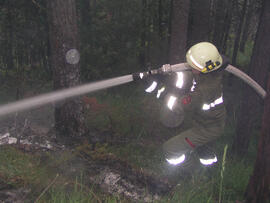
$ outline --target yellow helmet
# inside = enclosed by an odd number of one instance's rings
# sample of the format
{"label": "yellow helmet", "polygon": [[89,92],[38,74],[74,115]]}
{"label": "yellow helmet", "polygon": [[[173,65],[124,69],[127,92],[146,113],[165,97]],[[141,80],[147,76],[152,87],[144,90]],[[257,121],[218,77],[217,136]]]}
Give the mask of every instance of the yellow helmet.
{"label": "yellow helmet", "polygon": [[222,63],[222,58],[217,49],[212,43],[206,42],[201,42],[194,45],[187,51],[186,58],[188,64],[193,68],[200,71],[200,72],[207,73],[216,70],[221,67]]}

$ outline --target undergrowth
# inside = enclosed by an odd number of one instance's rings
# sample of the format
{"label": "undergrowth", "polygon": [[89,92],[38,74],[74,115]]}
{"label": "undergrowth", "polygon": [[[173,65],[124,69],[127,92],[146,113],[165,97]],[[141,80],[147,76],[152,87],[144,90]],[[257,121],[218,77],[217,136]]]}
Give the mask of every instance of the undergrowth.
{"label": "undergrowth", "polygon": [[0,178],[8,184],[15,186],[34,185],[38,186],[45,182],[47,178],[51,175],[47,168],[42,165],[41,161],[41,157],[29,154],[25,154],[25,153],[15,148],[6,146],[0,146]]}
{"label": "undergrowth", "polygon": [[[253,41],[248,40],[246,43],[245,49],[244,52],[238,51],[238,53],[236,61],[237,66],[242,67],[247,67],[249,65],[251,57],[254,44]],[[233,50],[233,46],[232,46],[228,49],[227,53],[230,58],[232,58]]]}
{"label": "undergrowth", "polygon": [[[95,128],[101,130],[109,130],[113,136],[113,140],[118,142],[98,144],[95,150],[104,153],[111,153],[140,168],[146,169],[158,173],[162,173],[163,161],[161,150],[161,145],[168,137],[172,136],[179,131],[172,129],[166,129],[160,125],[158,117],[158,104],[151,96],[147,97],[141,89],[134,89],[134,86],[119,91],[113,90],[89,96],[95,96],[100,104],[105,104],[109,107],[105,110],[100,112],[87,112],[87,123],[90,128]],[[115,196],[106,195],[99,191],[93,186],[86,185],[80,173],[70,179],[70,176],[58,175],[58,168],[66,168],[65,163],[69,161],[72,157],[71,153],[65,153],[57,155],[47,153],[42,156],[38,154],[29,154],[10,146],[4,147],[0,147],[0,179],[14,187],[28,186],[32,188],[33,193],[29,199],[39,202],[50,202],[54,203],[63,202],[126,202],[123,198]],[[242,201],[245,190],[251,173],[254,159],[238,160],[230,156],[230,146],[234,130],[234,125],[227,125],[224,135],[217,141],[216,150],[220,161],[214,166],[209,168],[203,167],[189,178],[179,182],[179,183],[168,196],[164,197],[158,202],[192,202],[196,203],[205,202],[234,202],[237,200]],[[222,159],[225,144],[229,144],[228,153],[224,162]],[[252,150],[251,155],[256,153]]]}

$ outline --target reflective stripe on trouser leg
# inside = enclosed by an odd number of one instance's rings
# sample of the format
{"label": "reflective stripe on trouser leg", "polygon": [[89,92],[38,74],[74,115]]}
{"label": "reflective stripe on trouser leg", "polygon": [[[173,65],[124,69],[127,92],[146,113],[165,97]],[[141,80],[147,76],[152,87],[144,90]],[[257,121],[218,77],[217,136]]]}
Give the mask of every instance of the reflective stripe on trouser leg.
{"label": "reflective stripe on trouser leg", "polygon": [[[217,135],[218,137],[223,128],[207,128],[207,129],[203,127],[198,126],[200,127],[194,127],[186,131],[185,131],[178,135],[173,137],[163,144],[163,150],[165,154],[166,160],[167,158],[168,163],[170,159],[172,164],[177,165],[181,163],[181,158],[184,154],[186,159],[187,159],[187,153],[188,153],[194,150],[194,146],[197,147],[204,145],[216,139]],[[183,165],[185,162],[184,160]]]}
{"label": "reflective stripe on trouser leg", "polygon": [[194,145],[193,147],[190,140],[188,137],[189,142],[187,142],[186,138],[190,135],[189,131],[186,131],[177,136],[173,137],[163,144],[163,149],[167,162],[173,165],[177,165],[181,164],[182,166],[185,162],[185,166],[186,165],[190,157],[190,152],[193,151]]}
{"label": "reflective stripe on trouser leg", "polygon": [[204,165],[211,165],[218,161],[217,158],[217,157],[214,151],[210,145],[211,144],[207,144],[202,146],[201,146],[197,148],[196,149],[196,153],[198,157],[201,164]]}

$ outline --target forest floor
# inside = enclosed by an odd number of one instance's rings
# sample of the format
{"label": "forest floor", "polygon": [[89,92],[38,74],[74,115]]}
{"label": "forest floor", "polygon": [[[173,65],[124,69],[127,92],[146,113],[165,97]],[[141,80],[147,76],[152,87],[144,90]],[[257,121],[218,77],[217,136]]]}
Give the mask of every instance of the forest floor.
{"label": "forest floor", "polygon": [[[164,165],[161,149],[162,143],[170,137],[185,129],[185,124],[179,129],[168,129],[161,126],[159,119],[158,104],[154,103],[152,98],[148,98],[137,93],[120,89],[89,96],[97,98],[98,102],[106,108],[96,111],[90,108],[86,112],[87,124],[91,131],[88,137],[80,140],[72,146],[67,146],[56,138],[54,131],[54,117],[53,106],[46,106],[0,119],[0,202],[128,202],[132,200],[136,202],[217,202],[221,200],[228,200],[225,202],[234,202],[241,199],[251,171],[252,165],[243,161],[229,159],[226,173],[222,174],[222,161],[210,168],[201,168],[190,176],[183,176]],[[228,142],[228,138],[233,132],[233,127],[229,125],[217,146],[217,153],[222,160],[224,145]]]}
{"label": "forest floor", "polygon": [[[148,202],[160,199],[162,195],[168,194],[172,187],[167,179],[163,178],[158,175],[134,165],[126,160],[120,158],[106,150],[102,149],[110,142],[116,144],[120,148],[122,140],[115,142],[106,138],[106,136],[113,137],[112,132],[103,132],[99,130],[92,130],[91,135],[91,139],[85,138],[74,145],[70,146],[65,146],[66,142],[62,142],[56,138],[54,131],[54,113],[52,104],[47,106],[1,118],[0,137],[1,153],[16,153],[21,153],[39,158],[40,166],[44,167],[49,162],[60,162],[61,164],[54,164],[53,169],[48,168],[49,172],[51,170],[55,171],[57,179],[67,179],[74,182],[83,172],[84,176],[84,184],[98,186],[102,191],[112,195],[122,196],[125,198],[139,201]],[[23,202],[27,201],[29,197],[29,193],[36,192],[31,184],[21,187],[15,186],[19,184],[16,179],[15,183],[5,176],[11,176],[16,174],[4,174],[5,163],[1,162],[3,173],[0,168],[0,202]],[[61,157],[64,156],[64,160],[51,160],[51,157]],[[103,137],[102,140],[94,138],[98,142],[92,143],[92,137]],[[16,177],[19,179],[24,179],[24,177]]]}

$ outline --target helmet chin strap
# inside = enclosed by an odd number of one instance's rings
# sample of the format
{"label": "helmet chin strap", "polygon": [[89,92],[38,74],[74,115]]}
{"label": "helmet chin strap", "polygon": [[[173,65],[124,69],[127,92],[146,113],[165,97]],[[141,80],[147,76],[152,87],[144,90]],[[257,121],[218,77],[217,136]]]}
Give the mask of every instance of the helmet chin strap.
{"label": "helmet chin strap", "polygon": [[[254,80],[245,73],[237,68],[229,64],[225,69],[228,72],[236,76],[242,80],[254,89],[263,100],[266,96],[266,91]],[[171,65],[167,64],[163,66],[159,69],[158,70],[159,74],[160,72],[164,73],[171,72],[175,72],[191,70],[193,69],[186,63],[179,63],[181,64],[177,64]]]}

